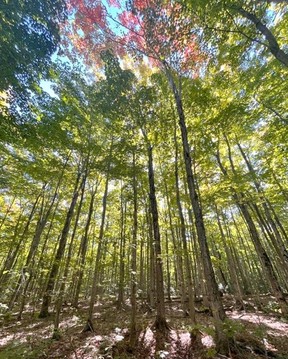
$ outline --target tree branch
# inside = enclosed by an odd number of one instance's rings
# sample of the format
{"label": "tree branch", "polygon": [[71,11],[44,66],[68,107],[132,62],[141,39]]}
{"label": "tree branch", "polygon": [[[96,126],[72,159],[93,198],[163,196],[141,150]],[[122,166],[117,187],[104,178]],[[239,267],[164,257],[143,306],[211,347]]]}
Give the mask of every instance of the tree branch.
{"label": "tree branch", "polygon": [[265,38],[266,39],[268,43],[268,47],[273,56],[283,64],[288,67],[288,54],[285,53],[280,47],[275,37],[272,33],[267,27],[255,14],[251,13],[240,7],[233,7],[237,12],[247,19],[251,21],[260,32]]}

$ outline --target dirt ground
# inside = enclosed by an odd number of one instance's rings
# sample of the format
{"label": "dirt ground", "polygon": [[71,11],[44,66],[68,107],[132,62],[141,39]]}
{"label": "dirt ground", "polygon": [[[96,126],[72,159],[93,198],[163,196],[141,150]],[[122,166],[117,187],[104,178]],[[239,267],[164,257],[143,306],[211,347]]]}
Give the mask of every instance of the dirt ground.
{"label": "dirt ground", "polygon": [[[225,301],[225,306],[228,319],[225,323],[225,330],[231,341],[229,356],[217,354],[214,347],[212,319],[208,312],[199,306],[197,316],[197,325],[192,327],[190,317],[184,317],[179,304],[176,300],[166,304],[167,316],[171,330],[165,338],[164,349],[157,350],[155,333],[151,329],[156,315],[145,306],[139,306],[137,318],[138,330],[138,343],[133,351],[128,345],[128,331],[130,320],[130,308],[117,310],[113,302],[106,301],[96,304],[94,314],[94,326],[95,332],[82,332],[85,325],[88,308],[87,303],[83,303],[77,310],[68,304],[63,308],[61,324],[61,336],[58,340],[52,339],[53,325],[53,315],[45,319],[37,319],[37,312],[28,306],[21,321],[16,321],[17,312],[11,315],[2,314],[0,318],[1,322],[0,343],[0,359],[67,359],[123,359],[127,358],[144,359],[160,358],[175,359],[211,359],[215,358],[252,359],[269,358],[288,359],[288,321],[282,318],[273,306],[274,298],[267,296],[261,298],[261,309],[255,305],[253,298],[245,298],[245,310],[236,310],[233,306],[233,299],[226,296]],[[192,340],[190,333],[197,331],[199,341]]]}

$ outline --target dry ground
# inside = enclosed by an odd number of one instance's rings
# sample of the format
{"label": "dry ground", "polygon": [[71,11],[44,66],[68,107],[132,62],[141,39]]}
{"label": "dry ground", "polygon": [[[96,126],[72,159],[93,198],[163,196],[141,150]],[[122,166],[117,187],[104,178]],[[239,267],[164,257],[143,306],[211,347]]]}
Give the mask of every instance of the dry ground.
{"label": "dry ground", "polygon": [[216,355],[214,347],[212,321],[209,313],[197,313],[197,331],[201,337],[201,341],[191,343],[190,334],[193,328],[189,318],[183,316],[178,301],[167,303],[167,317],[172,330],[165,339],[165,346],[162,351],[155,351],[155,336],[151,328],[155,315],[154,311],[149,311],[146,306],[140,306],[137,318],[139,334],[138,344],[133,353],[127,346],[127,341],[130,316],[129,308],[118,311],[112,302],[99,303],[95,306],[94,321],[95,333],[82,333],[86,320],[87,306],[83,302],[78,310],[68,305],[63,308],[60,340],[52,340],[53,324],[53,315],[45,319],[37,319],[37,313],[27,306],[25,314],[22,321],[16,321],[16,313],[9,316],[4,314],[1,315],[0,349],[0,359],[91,359],[123,359],[127,358],[144,359],[160,358],[175,359],[204,359],[215,358],[252,359],[269,358],[288,359],[288,321],[281,318],[274,304],[274,298],[267,296],[261,298],[262,305],[261,310],[255,306],[253,298],[246,298],[246,307],[244,312],[233,309],[233,300],[226,295],[225,302],[228,318],[225,329],[231,340],[231,353],[227,356]]}

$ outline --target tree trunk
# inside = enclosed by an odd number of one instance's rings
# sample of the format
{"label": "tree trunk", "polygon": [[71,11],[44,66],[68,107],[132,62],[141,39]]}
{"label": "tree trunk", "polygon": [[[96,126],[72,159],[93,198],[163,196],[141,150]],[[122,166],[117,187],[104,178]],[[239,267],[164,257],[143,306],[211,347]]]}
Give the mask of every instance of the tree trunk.
{"label": "tree trunk", "polygon": [[[242,147],[238,141],[237,145],[244,160],[251,176],[255,187],[260,196],[264,213],[262,217],[260,210],[256,204],[253,205],[258,217],[271,241],[276,251],[279,256],[287,276],[288,270],[288,252],[284,244],[283,240],[276,224],[272,216],[271,211],[273,214],[273,208],[269,202],[266,198],[264,193],[258,180],[257,181],[256,173],[248,157],[245,153]],[[283,227],[278,220],[280,231]],[[286,232],[282,232],[285,238]]]}
{"label": "tree trunk", "polygon": [[76,275],[74,278],[76,283],[75,286],[75,292],[73,300],[73,306],[76,307],[78,306],[78,302],[81,288],[84,271],[86,256],[88,245],[88,238],[90,227],[92,217],[94,209],[94,202],[97,189],[97,186],[96,189],[92,191],[91,196],[87,219],[85,227],[83,236],[82,236],[79,250],[78,255],[79,260],[78,263],[78,267]]}
{"label": "tree trunk", "polygon": [[236,305],[240,310],[244,309],[244,305],[241,286],[240,285],[233,258],[229,245],[226,241],[225,234],[221,223],[220,216],[217,206],[215,204],[215,207],[217,218],[218,227],[220,232],[221,238],[224,245],[225,250],[227,258],[229,271],[231,276],[231,283],[234,290],[235,299],[236,301]]}
{"label": "tree trunk", "polygon": [[172,302],[171,295],[171,282],[170,265],[169,247],[169,240],[168,231],[166,231],[165,234],[165,238],[166,262],[166,268],[167,286],[167,298],[169,302]]}
{"label": "tree trunk", "polygon": [[18,233],[18,229],[20,232],[20,227],[22,216],[24,212],[24,210],[21,212],[18,218],[14,231],[12,246],[1,270],[0,279],[1,288],[2,287],[4,287],[9,278],[10,274],[10,271],[15,263],[17,255],[18,255],[20,248],[23,242],[26,238],[30,225],[38,204],[39,200],[41,196],[40,192],[33,204],[33,205],[21,236],[16,246],[15,245],[14,240],[16,240]]}
{"label": "tree trunk", "polygon": [[260,33],[263,35],[268,43],[268,48],[272,55],[279,61],[283,64],[288,67],[288,54],[285,53],[280,47],[275,37],[272,33],[267,27],[256,15],[251,13],[240,7],[234,7],[241,15],[252,22]]}
{"label": "tree trunk", "polygon": [[[271,261],[264,248],[262,244],[256,227],[245,202],[245,197],[243,193],[239,193],[231,186],[232,195],[245,220],[246,223],[257,254],[260,260],[265,271],[266,276],[273,292],[281,308],[283,314],[286,315],[287,313],[287,305],[285,297],[283,292],[278,282],[278,280],[272,265]],[[217,160],[220,168],[224,176],[227,177],[228,173],[222,164],[220,157],[219,150],[216,155]],[[233,171],[233,162],[232,162],[230,150],[229,151],[229,157],[231,166]]]}
{"label": "tree trunk", "polygon": [[178,213],[180,221],[180,230],[183,248],[184,255],[185,271],[186,282],[188,287],[188,312],[193,324],[196,324],[195,307],[195,300],[194,285],[192,276],[192,272],[190,259],[188,250],[187,241],[185,221],[182,208],[180,194],[179,184],[178,161],[178,145],[176,133],[176,123],[175,125],[174,132],[175,154],[175,166],[174,171],[175,179],[176,201],[177,203]]}
{"label": "tree trunk", "polygon": [[133,151],[133,228],[131,248],[131,294],[130,298],[131,308],[130,331],[129,340],[129,344],[132,349],[134,349],[136,342],[136,321],[137,305],[136,301],[137,285],[136,280],[137,282],[137,240],[138,218],[138,198],[137,200],[138,193],[137,189],[136,166],[136,160],[135,151]]}
{"label": "tree trunk", "polygon": [[120,227],[121,225],[120,232],[120,246],[119,250],[120,254],[119,263],[119,274],[118,289],[117,308],[121,310],[124,306],[124,290],[125,268],[125,264],[124,260],[125,256],[125,247],[126,243],[125,236],[125,228],[126,206],[126,202],[124,202],[123,193],[123,187],[121,187],[121,197],[120,202],[121,210],[120,208],[121,215],[120,213],[121,218],[120,223],[121,221]]}
{"label": "tree trunk", "polygon": [[159,229],[158,212],[156,196],[153,163],[153,157],[152,146],[148,144],[148,164],[149,186],[150,190],[149,194],[153,228],[154,248],[154,255],[156,263],[155,267],[156,281],[156,318],[155,322],[153,326],[158,332],[165,333],[169,328],[168,324],[166,320],[165,311],[164,284],[163,277],[163,267],[161,247],[160,231]]}
{"label": "tree trunk", "polygon": [[147,270],[146,274],[147,278],[147,291],[148,305],[150,305],[150,307],[155,308],[155,283],[156,285],[155,278],[156,277],[155,270],[155,257],[154,244],[153,229],[153,225],[150,211],[146,208],[146,215],[148,226],[148,236],[147,240],[148,244],[147,249]]}
{"label": "tree trunk", "polygon": [[10,213],[15,201],[16,197],[13,197],[12,201],[10,202],[8,207],[7,208],[5,213],[1,221],[0,225],[0,229],[1,231],[2,227],[4,224],[9,213]]}
{"label": "tree trunk", "polygon": [[[63,277],[61,279],[60,288],[56,302],[55,306],[56,310],[54,322],[54,330],[53,337],[57,340],[60,336],[59,329],[60,319],[60,315],[64,298],[65,298],[65,293],[66,283],[68,276],[72,254],[73,246],[77,228],[78,226],[79,218],[83,202],[86,182],[88,174],[87,166],[82,179],[79,191],[81,192],[80,202],[78,208],[76,216],[73,230],[66,260]],[[92,215],[93,209],[94,192],[91,196],[91,200],[89,208],[88,217],[86,224],[84,234],[84,238],[86,235],[86,241],[88,241],[88,232]],[[92,210],[91,207],[91,201],[92,203]],[[81,277],[80,284],[82,281]],[[88,224],[88,229],[86,228]],[[81,267],[82,271],[84,269]],[[87,165],[88,167],[88,160]]]}
{"label": "tree trunk", "polygon": [[183,151],[189,195],[194,215],[198,241],[201,253],[202,263],[206,281],[210,307],[213,315],[216,335],[216,342],[217,350],[223,354],[228,353],[229,349],[228,337],[225,334],[223,330],[223,321],[226,317],[219,293],[212,264],[209,250],[207,240],[203,218],[202,209],[200,205],[199,198],[196,188],[194,174],[192,170],[192,163],[190,146],[189,146],[187,130],[184,111],[181,97],[169,69],[168,70],[166,65],[166,74],[173,92],[179,120],[179,124],[181,132]]}
{"label": "tree trunk", "polygon": [[[106,217],[107,202],[108,192],[109,180],[110,162],[109,162],[103,197],[102,202],[102,212],[101,221],[98,239],[98,243],[96,256],[94,269],[92,283],[91,293],[89,306],[87,323],[83,330],[84,331],[94,331],[93,320],[93,316],[94,306],[96,299],[98,287],[100,282],[101,270],[101,262],[103,242],[104,233],[104,229]],[[110,156],[111,156],[112,149],[112,145],[111,143]]]}
{"label": "tree trunk", "polygon": [[53,290],[54,290],[55,282],[59,269],[62,258],[64,254],[66,244],[70,227],[71,222],[76,204],[79,192],[79,182],[81,177],[81,173],[79,171],[76,181],[73,195],[68,212],[67,213],[64,226],[60,237],[57,250],[48,279],[45,291],[44,292],[39,318],[46,318],[49,314],[49,307]]}
{"label": "tree trunk", "polygon": [[50,216],[58,194],[59,189],[64,173],[66,166],[68,162],[68,158],[65,163],[55,189],[52,199],[49,204],[47,209],[42,208],[45,213],[46,214],[42,215],[42,210],[37,223],[35,233],[33,237],[29,252],[26,261],[24,268],[27,271],[28,275],[24,288],[22,292],[22,296],[21,303],[18,315],[18,320],[20,320],[23,312],[26,300],[26,295],[29,285],[34,273],[34,257],[40,243],[41,236],[43,232],[48,220]]}

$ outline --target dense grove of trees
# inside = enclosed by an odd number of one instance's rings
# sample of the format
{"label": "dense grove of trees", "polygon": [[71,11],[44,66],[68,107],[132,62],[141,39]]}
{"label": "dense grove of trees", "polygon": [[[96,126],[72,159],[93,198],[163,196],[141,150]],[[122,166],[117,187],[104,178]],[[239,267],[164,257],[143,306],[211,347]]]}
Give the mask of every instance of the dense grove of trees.
{"label": "dense grove of trees", "polygon": [[[285,317],[288,313],[288,225],[287,216],[288,184],[288,129],[287,95],[288,37],[287,7],[284,1],[187,1],[183,2],[135,1],[125,5],[114,1],[106,8],[101,2],[70,1],[66,3],[36,0],[31,8],[23,1],[9,1],[0,8],[3,36],[1,40],[1,70],[0,217],[0,261],[1,311],[17,311],[19,321],[27,305],[38,309],[42,318],[55,311],[54,328],[57,335],[63,302],[77,307],[82,300],[89,305],[85,330],[93,330],[93,310],[96,300],[107,297],[116,299],[118,309],[132,305],[130,332],[131,345],[135,342],[137,302],[156,309],[155,328],[161,332],[169,331],[164,304],[165,298],[180,297],[183,314],[191,316],[191,324],[195,324],[195,300],[201,298],[213,315],[218,350],[225,353],[229,345],[223,326],[225,318],[219,287],[235,297],[235,307],[243,309],[245,295],[254,295],[260,304],[260,295],[269,292],[275,297],[275,309]],[[57,40],[62,52],[57,61],[48,63],[48,58],[56,48]],[[49,91],[40,79],[49,80]],[[35,36],[43,48],[37,46]]]}

